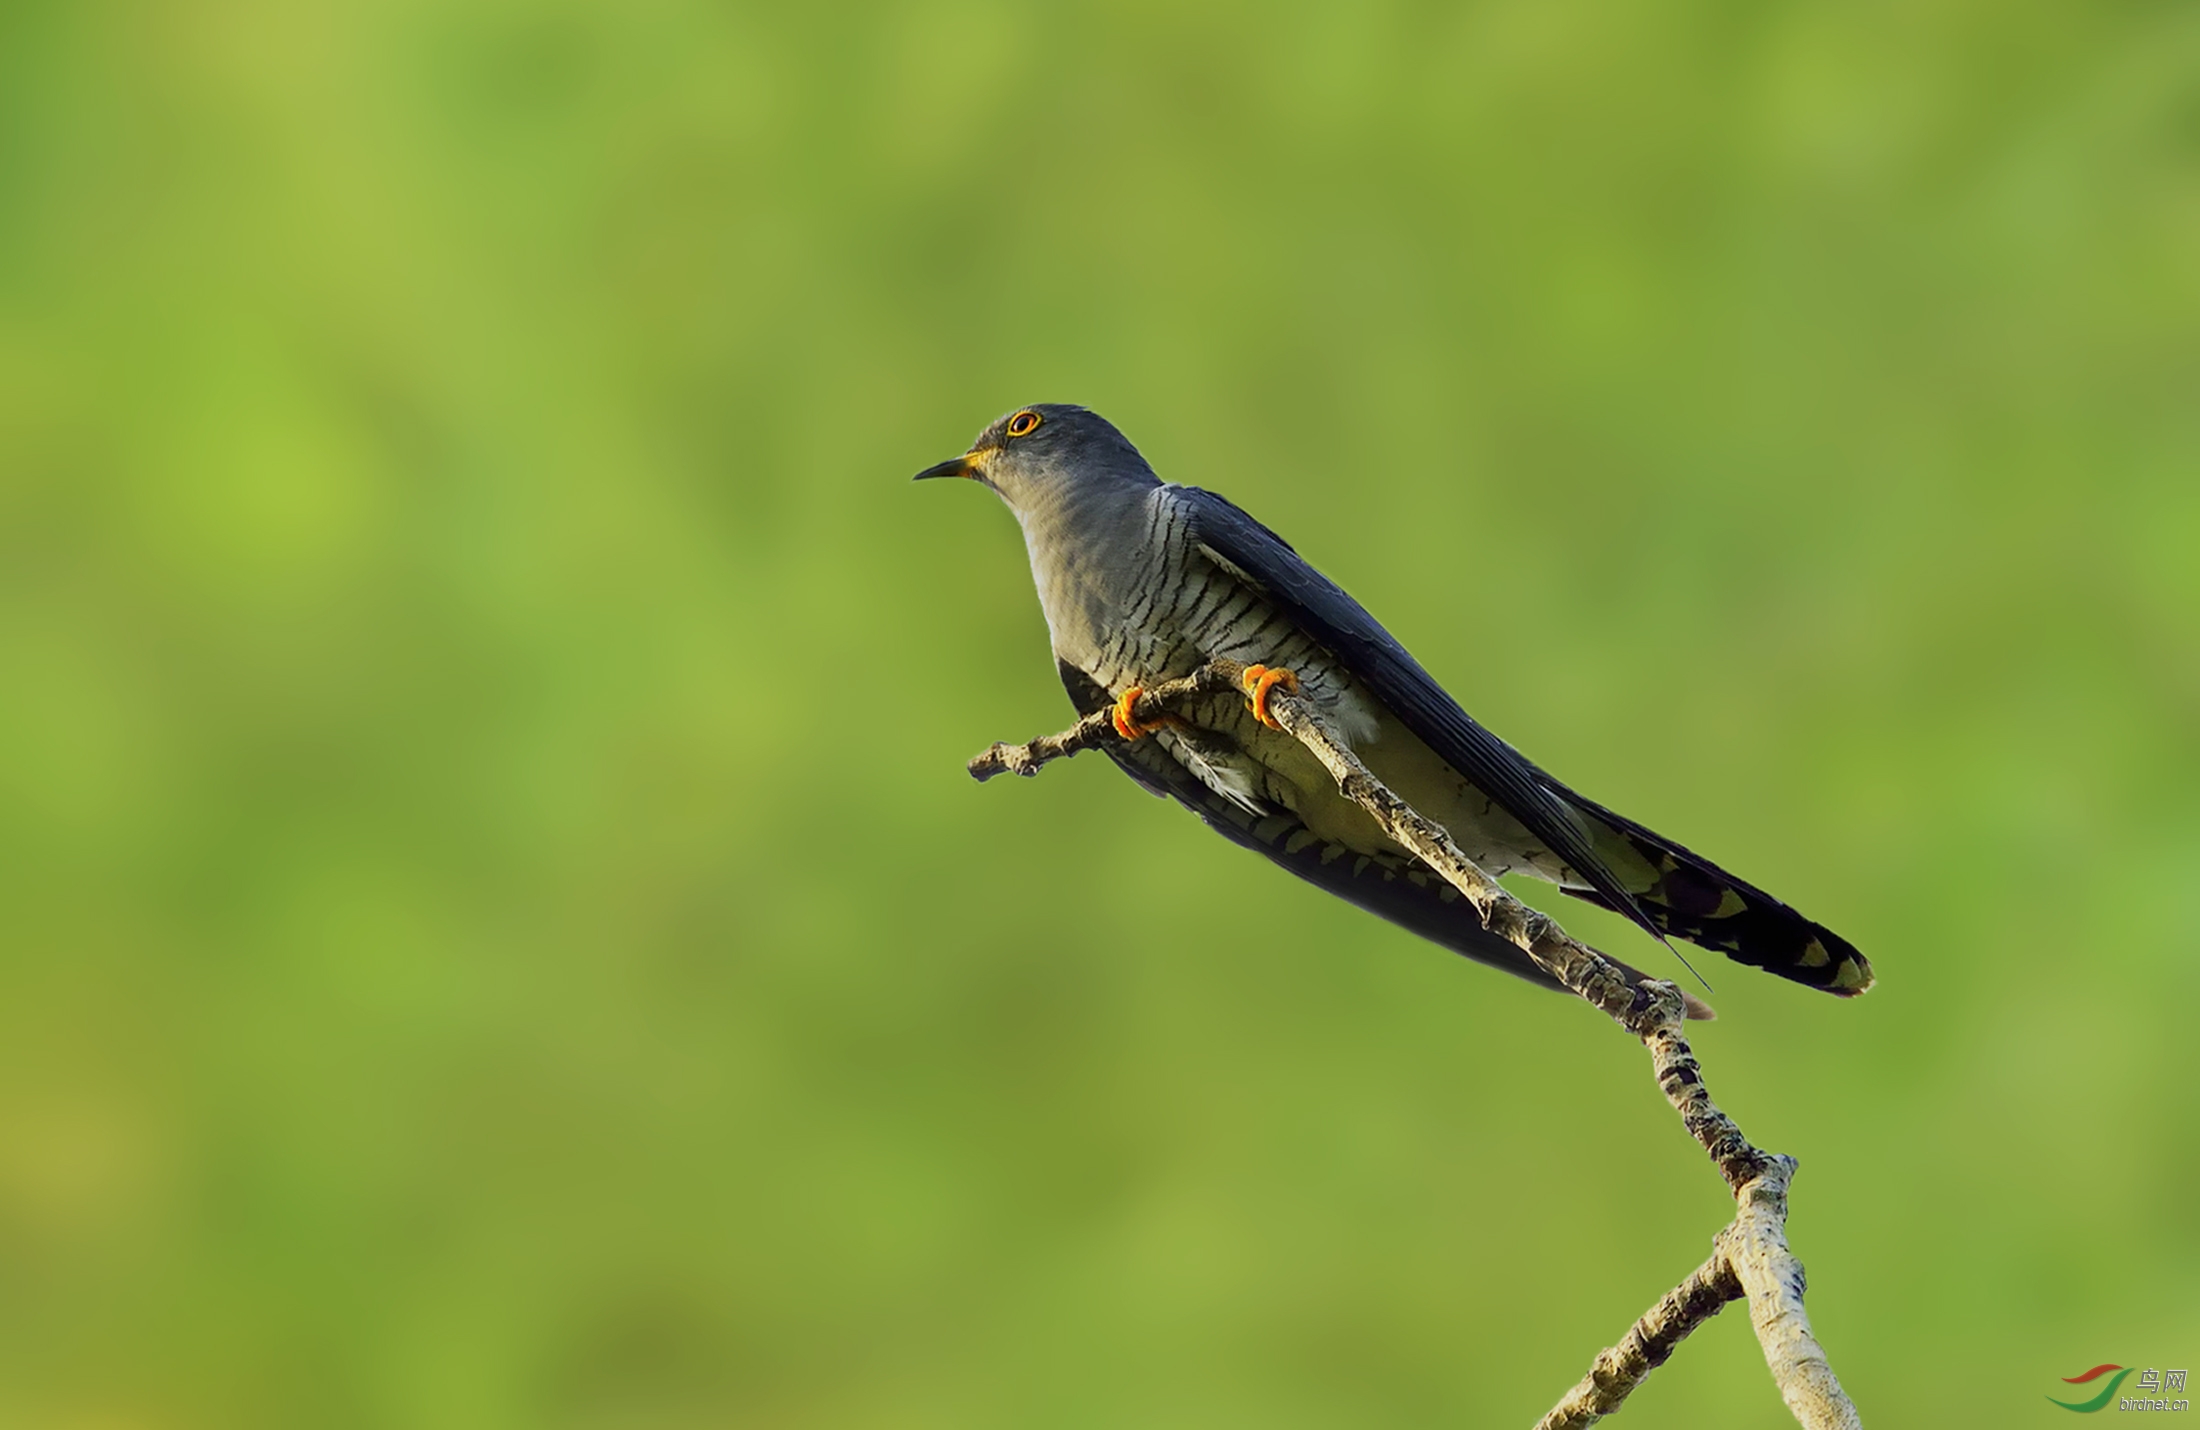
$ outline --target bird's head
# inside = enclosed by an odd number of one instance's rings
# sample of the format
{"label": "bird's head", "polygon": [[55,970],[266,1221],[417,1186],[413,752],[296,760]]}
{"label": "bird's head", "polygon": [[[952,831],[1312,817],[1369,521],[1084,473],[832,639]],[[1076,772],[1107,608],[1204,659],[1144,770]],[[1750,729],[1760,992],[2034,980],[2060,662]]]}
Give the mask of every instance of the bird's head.
{"label": "bird's head", "polygon": [[1119,484],[1150,486],[1158,481],[1139,452],[1110,422],[1088,409],[1071,404],[1043,403],[1016,409],[985,427],[964,455],[925,469],[914,478],[959,477],[977,480],[993,489],[1018,512],[1095,487]]}

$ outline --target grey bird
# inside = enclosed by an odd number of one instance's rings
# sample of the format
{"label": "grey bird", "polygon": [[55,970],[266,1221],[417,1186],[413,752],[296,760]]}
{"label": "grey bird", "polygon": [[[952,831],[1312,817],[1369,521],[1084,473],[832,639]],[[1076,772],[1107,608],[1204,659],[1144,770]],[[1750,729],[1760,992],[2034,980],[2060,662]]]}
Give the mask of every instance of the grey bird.
{"label": "grey bird", "polygon": [[[1658,939],[1677,938],[1841,997],[1863,993],[1874,981],[1867,958],[1840,936],[1684,847],[1572,791],[1477,723],[1368,612],[1265,527],[1215,492],[1162,482],[1134,446],[1111,423],[1082,406],[1049,403],[1020,408],[988,425],[966,453],[916,475],[973,479],[995,490],[1020,521],[1060,677],[1080,715],[1111,707],[1123,740],[1108,752],[1144,789],[1184,804],[1218,832],[1329,892],[1454,951],[1547,987],[1558,986],[1510,942],[1488,933],[1458,892],[1385,835],[1296,740],[1274,727],[1264,703],[1272,684],[1286,680],[1323,710],[1377,777],[1451,833],[1463,851],[1492,877],[1518,871],[1623,915]],[[1189,674],[1216,656],[1249,664],[1249,700],[1226,692],[1185,711],[1181,720],[1140,728],[1130,714],[1138,690]],[[1691,1016],[1711,1015],[1692,997]]]}

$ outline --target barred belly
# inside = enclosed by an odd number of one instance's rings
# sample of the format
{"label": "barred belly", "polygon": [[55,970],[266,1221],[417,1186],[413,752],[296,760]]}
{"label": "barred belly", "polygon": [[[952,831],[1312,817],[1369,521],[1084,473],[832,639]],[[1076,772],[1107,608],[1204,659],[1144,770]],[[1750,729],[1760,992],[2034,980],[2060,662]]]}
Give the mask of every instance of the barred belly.
{"label": "barred belly", "polygon": [[[1290,669],[1299,677],[1300,693],[1313,700],[1384,782],[1451,831],[1469,857],[1493,877],[1517,870],[1560,882],[1571,872],[1504,810],[1447,764],[1377,703],[1336,659],[1235,575],[1190,552],[1133,623],[1115,645],[1117,657],[1101,683],[1114,692],[1188,674],[1214,656]],[[1229,693],[1207,698],[1185,713],[1193,729],[1154,736],[1210,787],[1252,809],[1279,807],[1295,813],[1313,834],[1361,854],[1406,855],[1364,811],[1337,792],[1332,777],[1294,738],[1259,724],[1240,695]]]}

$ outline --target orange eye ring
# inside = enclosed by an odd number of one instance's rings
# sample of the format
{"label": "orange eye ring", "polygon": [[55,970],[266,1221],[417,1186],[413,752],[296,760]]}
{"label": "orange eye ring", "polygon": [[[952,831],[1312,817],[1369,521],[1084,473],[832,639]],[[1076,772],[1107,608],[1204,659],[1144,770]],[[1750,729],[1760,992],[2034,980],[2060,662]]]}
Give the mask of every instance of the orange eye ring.
{"label": "orange eye ring", "polygon": [[1042,418],[1037,412],[1026,409],[1015,414],[1008,420],[1005,430],[1008,437],[1017,438],[1027,435],[1041,425]]}

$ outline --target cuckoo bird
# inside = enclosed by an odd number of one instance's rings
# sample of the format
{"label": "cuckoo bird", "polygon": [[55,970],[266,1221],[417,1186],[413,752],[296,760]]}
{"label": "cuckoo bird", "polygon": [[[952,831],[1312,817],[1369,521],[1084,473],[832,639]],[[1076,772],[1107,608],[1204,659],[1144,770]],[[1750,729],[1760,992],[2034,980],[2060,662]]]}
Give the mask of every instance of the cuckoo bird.
{"label": "cuckoo bird", "polygon": [[[987,426],[967,452],[916,475],[973,479],[997,492],[1020,521],[1060,676],[1081,716],[1107,707],[1123,740],[1108,751],[1138,785],[1185,805],[1217,832],[1329,892],[1454,951],[1547,987],[1560,986],[1511,942],[1486,931],[1473,908],[1340,793],[1324,768],[1268,714],[1268,693],[1280,684],[1315,702],[1379,780],[1450,832],[1464,853],[1491,876],[1520,872],[1623,915],[1657,938],[1678,938],[1842,997],[1864,992],[1874,980],[1867,958],[1838,935],[1688,849],[1574,792],[1476,722],[1364,608],[1251,516],[1212,491],[1162,482],[1130,441],[1098,414],[1073,404],[1022,407]],[[1137,725],[1132,708],[1142,688],[1187,675],[1217,656],[1247,664],[1245,693],[1213,696],[1158,724]],[[1692,1016],[1710,1011],[1691,997]]]}

